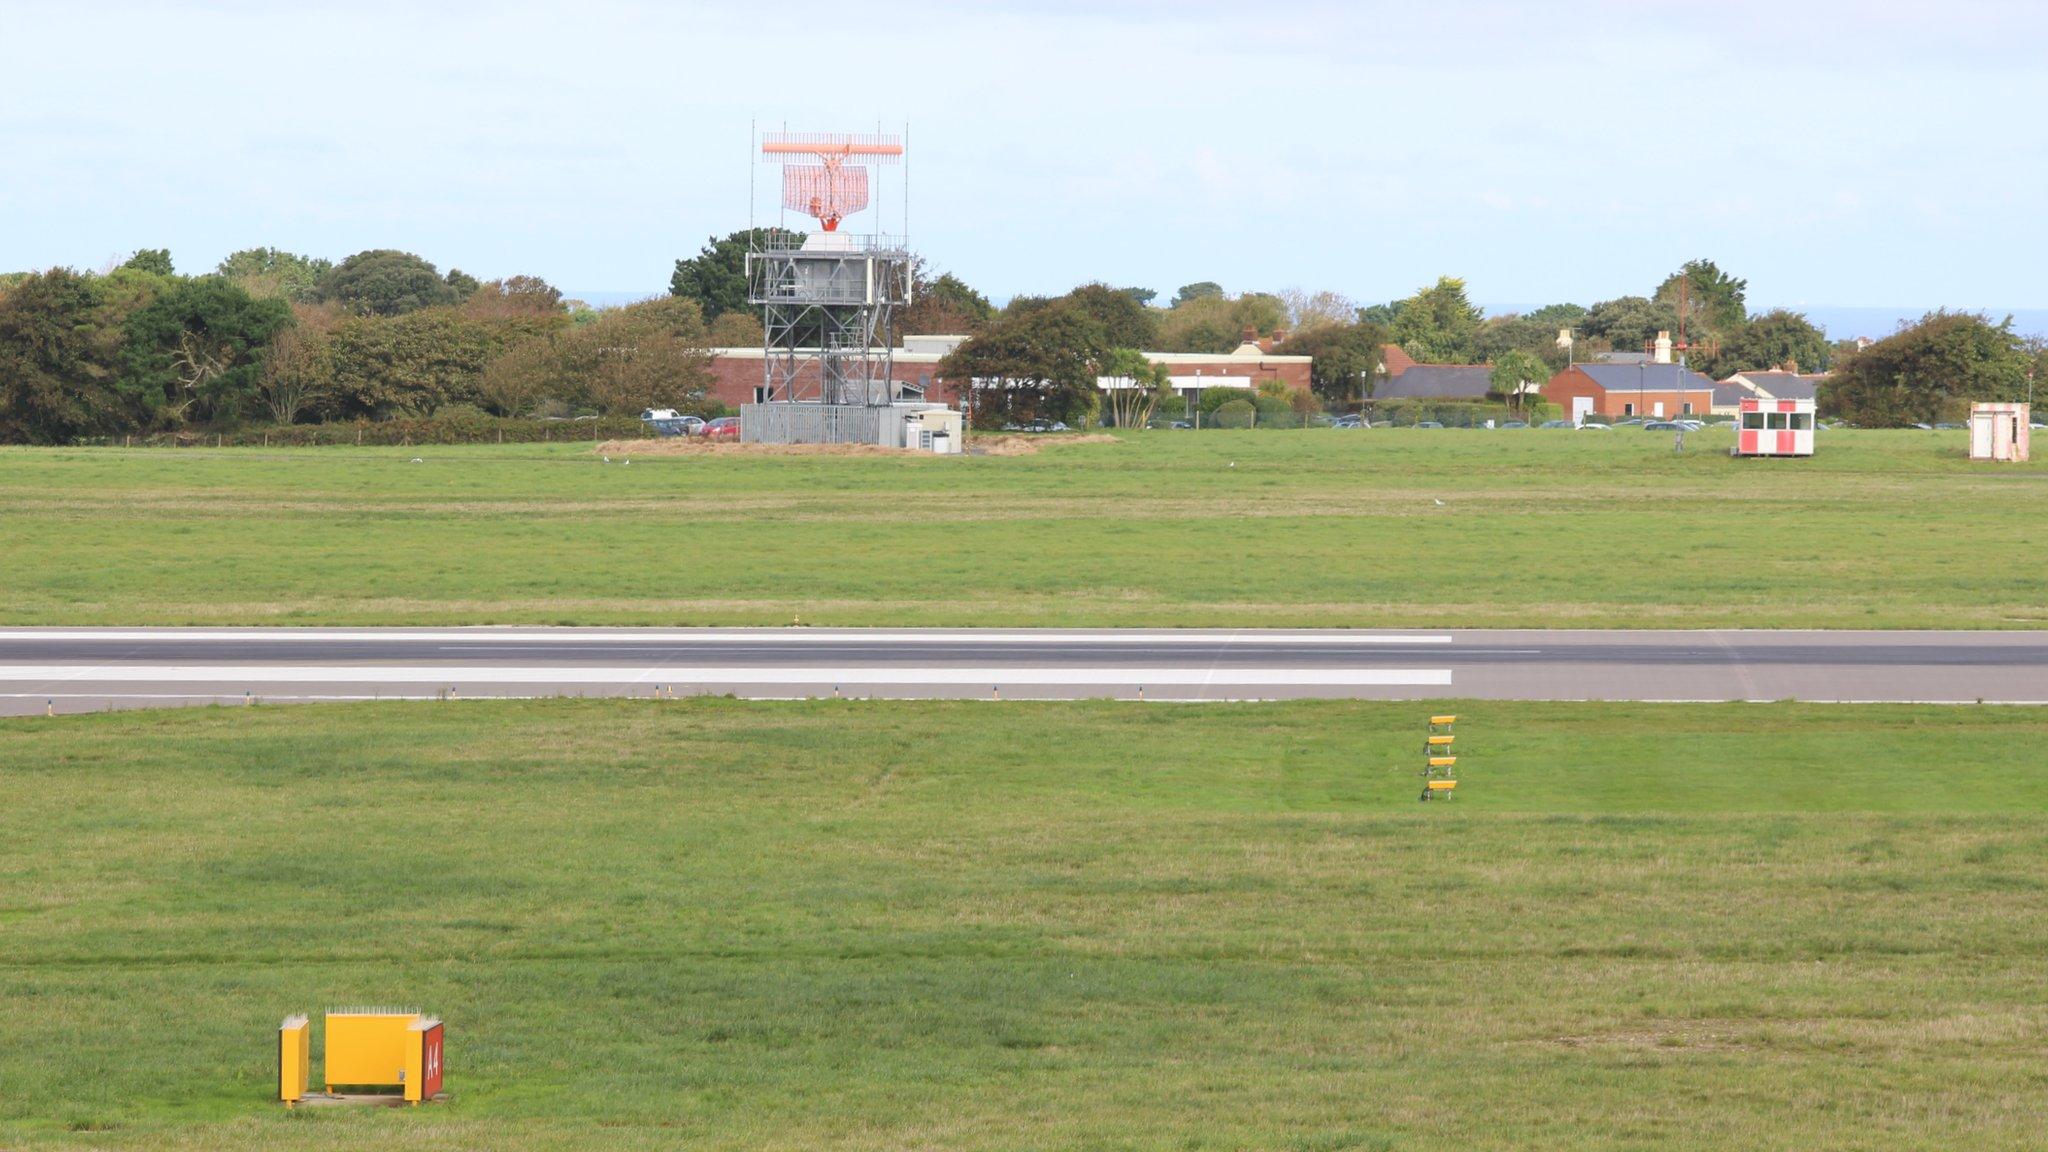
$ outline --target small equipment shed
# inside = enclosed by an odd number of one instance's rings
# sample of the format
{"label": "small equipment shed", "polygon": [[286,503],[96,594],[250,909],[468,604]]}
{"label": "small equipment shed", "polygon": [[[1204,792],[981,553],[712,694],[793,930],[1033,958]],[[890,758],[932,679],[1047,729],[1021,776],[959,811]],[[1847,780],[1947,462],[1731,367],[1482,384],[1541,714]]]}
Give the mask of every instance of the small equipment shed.
{"label": "small equipment shed", "polygon": [[2016,462],[2027,462],[2030,457],[2030,405],[2023,403],[1974,403],[1970,409],[1970,459]]}
{"label": "small equipment shed", "polygon": [[1731,454],[1739,456],[1812,456],[1815,444],[1816,402],[1811,399],[1783,399],[1744,398],[1740,402],[1736,444]]}

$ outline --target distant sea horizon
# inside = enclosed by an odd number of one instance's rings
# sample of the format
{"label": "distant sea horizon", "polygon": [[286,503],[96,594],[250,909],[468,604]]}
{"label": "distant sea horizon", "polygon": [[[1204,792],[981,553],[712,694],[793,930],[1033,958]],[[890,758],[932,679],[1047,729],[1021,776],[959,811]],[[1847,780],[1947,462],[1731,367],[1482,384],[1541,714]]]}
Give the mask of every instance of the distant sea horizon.
{"label": "distant sea horizon", "polygon": [[[1865,337],[1880,339],[1893,334],[1901,324],[1910,324],[1942,306],[1894,307],[1816,305],[1751,305],[1752,315],[1780,307],[1803,314],[1835,340]],[[1951,311],[1982,312],[1996,322],[2011,315],[2015,330],[2023,335],[2048,337],[2048,308],[2007,308],[1948,306]],[[599,308],[617,307],[667,294],[662,289],[648,290],[564,290],[564,295]],[[1526,312],[1542,305],[1522,303],[1482,305],[1489,315]]]}

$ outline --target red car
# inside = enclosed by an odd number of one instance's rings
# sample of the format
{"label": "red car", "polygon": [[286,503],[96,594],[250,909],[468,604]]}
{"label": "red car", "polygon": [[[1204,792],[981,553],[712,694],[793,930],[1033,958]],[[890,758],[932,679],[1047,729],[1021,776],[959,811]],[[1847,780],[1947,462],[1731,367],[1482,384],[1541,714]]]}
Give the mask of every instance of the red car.
{"label": "red car", "polygon": [[705,425],[702,434],[705,439],[712,441],[737,441],[740,436],[740,420],[736,417],[722,417],[711,421]]}

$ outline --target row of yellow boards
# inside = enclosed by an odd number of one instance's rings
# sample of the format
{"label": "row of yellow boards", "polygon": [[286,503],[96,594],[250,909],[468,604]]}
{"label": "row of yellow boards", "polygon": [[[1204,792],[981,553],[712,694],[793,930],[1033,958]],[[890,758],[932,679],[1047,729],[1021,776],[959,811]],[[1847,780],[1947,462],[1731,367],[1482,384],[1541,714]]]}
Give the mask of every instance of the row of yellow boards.
{"label": "row of yellow boards", "polygon": [[1457,719],[1455,714],[1431,716],[1424,748],[1426,763],[1423,773],[1425,784],[1421,799],[1426,801],[1436,797],[1449,798],[1458,785],[1453,773],[1457,760],[1452,748],[1455,738],[1452,729]]}
{"label": "row of yellow boards", "polygon": [[[323,1086],[331,1096],[337,1087],[399,1088],[403,1099],[415,1104],[433,1098],[442,1091],[445,1029],[441,1021],[411,1009],[333,1009],[324,1014]],[[279,1099],[292,1106],[307,1096],[312,1082],[310,1021],[306,1015],[294,1015],[281,1022],[279,1034]]]}

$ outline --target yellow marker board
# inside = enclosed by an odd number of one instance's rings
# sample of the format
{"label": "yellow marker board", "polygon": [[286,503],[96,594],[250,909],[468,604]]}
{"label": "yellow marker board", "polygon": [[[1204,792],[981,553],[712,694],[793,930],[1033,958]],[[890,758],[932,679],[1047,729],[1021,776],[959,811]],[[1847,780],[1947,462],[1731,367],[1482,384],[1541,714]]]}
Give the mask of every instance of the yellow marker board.
{"label": "yellow marker board", "polygon": [[372,1009],[329,1011],[325,1017],[325,1055],[324,1080],[330,1089],[335,1085],[395,1085],[404,1084],[411,1028],[422,1016],[416,1011]]}
{"label": "yellow marker board", "polygon": [[294,1104],[306,1095],[309,1083],[310,1065],[310,1026],[308,1018],[302,1014],[284,1018],[279,1031],[279,1099],[289,1105]]}
{"label": "yellow marker board", "polygon": [[1430,724],[1434,726],[1442,726],[1454,724],[1457,719],[1456,715],[1438,715],[1430,717]]}
{"label": "yellow marker board", "polygon": [[1433,791],[1447,791],[1455,789],[1457,781],[1453,780],[1432,780],[1428,782],[1428,788]]}
{"label": "yellow marker board", "polygon": [[1434,768],[1446,768],[1454,766],[1457,758],[1453,756],[1438,756],[1429,758],[1429,767]]}

